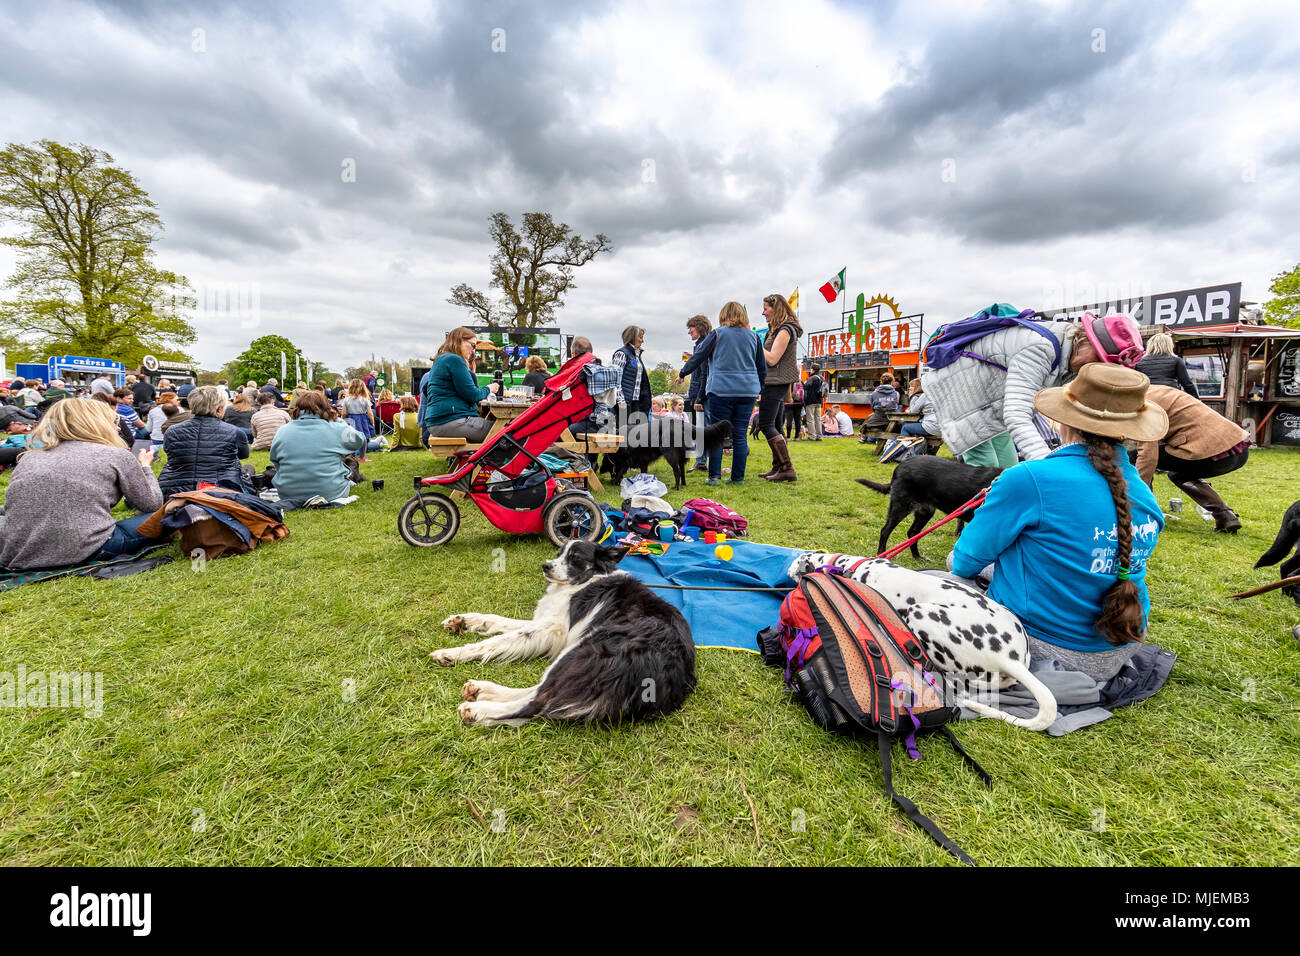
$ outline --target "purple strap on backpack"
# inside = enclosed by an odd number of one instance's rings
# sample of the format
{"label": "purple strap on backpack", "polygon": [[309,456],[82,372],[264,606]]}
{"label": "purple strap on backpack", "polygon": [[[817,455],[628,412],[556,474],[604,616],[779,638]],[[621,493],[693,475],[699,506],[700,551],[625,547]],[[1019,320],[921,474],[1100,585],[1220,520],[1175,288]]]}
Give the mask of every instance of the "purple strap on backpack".
{"label": "purple strap on backpack", "polygon": [[[916,745],[915,733],[921,726],[919,721],[912,712],[912,705],[915,701],[915,693],[908,688],[911,699],[904,708],[908,716],[913,721],[913,728],[904,739],[905,746],[911,759],[920,760],[921,756]],[[900,689],[907,686],[902,680],[895,680],[891,682],[891,689]]]}
{"label": "purple strap on backpack", "polygon": [[795,690],[795,686],[791,676],[791,667],[797,657],[801,665],[803,661],[803,655],[812,640],[818,634],[817,627],[803,629],[797,629],[787,651],[787,663],[785,673],[785,683],[788,689]]}

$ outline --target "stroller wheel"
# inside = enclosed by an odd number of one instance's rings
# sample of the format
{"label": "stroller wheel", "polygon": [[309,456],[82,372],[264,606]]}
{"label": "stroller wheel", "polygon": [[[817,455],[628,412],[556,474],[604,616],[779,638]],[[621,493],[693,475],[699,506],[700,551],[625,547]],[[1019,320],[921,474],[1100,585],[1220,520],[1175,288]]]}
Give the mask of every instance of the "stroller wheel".
{"label": "stroller wheel", "polygon": [[544,528],[549,539],[557,547],[574,538],[593,542],[598,540],[604,525],[604,515],[594,500],[589,495],[579,492],[560,494],[550,502],[544,513]]}
{"label": "stroller wheel", "polygon": [[408,544],[419,547],[431,547],[448,543],[457,533],[460,522],[459,510],[453,501],[442,493],[418,493],[404,504],[398,516],[398,529],[401,536]]}

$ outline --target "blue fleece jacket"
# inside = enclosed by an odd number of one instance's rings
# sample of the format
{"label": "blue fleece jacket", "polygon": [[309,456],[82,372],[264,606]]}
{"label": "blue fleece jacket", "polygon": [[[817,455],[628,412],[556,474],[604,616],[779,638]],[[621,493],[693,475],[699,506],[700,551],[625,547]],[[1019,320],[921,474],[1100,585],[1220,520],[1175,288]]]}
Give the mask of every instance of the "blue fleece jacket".
{"label": "blue fleece jacket", "polygon": [[344,422],[324,420],[312,413],[302,412],[297,419],[282,425],[276,432],[270,447],[270,461],[277,467],[272,482],[282,498],[304,499],[319,495],[331,500],[347,497],[350,491],[349,469],[343,462],[343,456],[358,452],[366,446],[366,438]]}
{"label": "blue fleece jacket", "polygon": [[[1045,642],[1075,651],[1093,652],[1113,649],[1094,629],[1105,592],[1116,582],[1116,511],[1107,482],[1090,464],[1083,444],[1067,445],[1042,459],[1025,462],[1002,473],[960,537],[953,553],[953,573],[973,578],[990,562],[996,566],[988,596],[1017,615],[1029,634]],[[1127,483],[1133,530],[1130,577],[1138,590],[1145,626],[1150,606],[1145,580],[1146,566],[1165,522],[1158,501],[1123,454],[1120,465]]]}
{"label": "blue fleece jacket", "polygon": [[435,426],[465,418],[479,415],[478,403],[488,397],[490,390],[485,386],[479,386],[461,354],[445,353],[438,357],[424,381],[422,400],[420,410],[420,424],[426,426]]}

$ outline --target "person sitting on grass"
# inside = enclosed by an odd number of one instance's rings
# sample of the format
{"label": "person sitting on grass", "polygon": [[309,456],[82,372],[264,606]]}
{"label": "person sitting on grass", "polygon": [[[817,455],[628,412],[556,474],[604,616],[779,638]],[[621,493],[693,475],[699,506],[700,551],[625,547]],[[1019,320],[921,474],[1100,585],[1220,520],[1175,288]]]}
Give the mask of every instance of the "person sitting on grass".
{"label": "person sitting on grass", "polygon": [[1165,410],[1147,399],[1147,376],[1120,365],[1094,363],[1084,365],[1070,385],[1039,390],[1033,404],[1046,417],[1060,424],[1065,446],[1044,457],[1005,470],[993,483],[986,498],[960,536],[952,554],[952,572],[973,579],[991,564],[994,570],[987,596],[1015,613],[1028,634],[1031,657],[1055,659],[1067,668],[1106,682],[1121,670],[1144,639],[1150,605],[1145,580],[1147,565],[1165,521],[1159,504],[1123,450],[1122,440],[1157,441],[1169,426]]}
{"label": "person sitting on grass", "polygon": [[421,450],[421,430],[419,423],[418,404],[413,395],[403,395],[399,401],[400,409],[393,417],[392,422],[394,446],[391,451]]}
{"label": "person sitting on grass", "polygon": [[146,426],[154,446],[155,450],[162,445],[164,440],[162,430],[163,426],[168,420],[167,408],[172,408],[171,414],[176,414],[179,410],[176,393],[172,392],[163,392],[156,396],[157,403],[150,410],[146,419]]}
{"label": "person sitting on grass", "polygon": [[821,430],[824,437],[840,437],[839,424],[833,411],[829,408],[820,416]]}
{"label": "person sitting on grass", "polygon": [[[112,405],[98,401],[58,401],[47,412],[30,437],[29,449],[20,456],[6,491],[4,513],[0,517],[0,566],[18,570],[75,565],[137,551],[153,541],[138,534],[136,528],[163,504],[163,495],[151,468],[154,453],[150,448],[134,456],[120,439],[119,420]],[[122,499],[144,515],[114,521],[110,510]]]}
{"label": "person sitting on grass", "polygon": [[130,388],[122,387],[114,391],[113,395],[117,403],[116,412],[131,431],[133,438],[139,438],[146,437],[141,433],[144,429],[144,424],[133,407],[134,395]]}
{"label": "person sitting on grass", "polygon": [[273,397],[263,393],[258,396],[259,409],[251,416],[251,427],[253,434],[252,450],[269,450],[275,435],[281,427],[291,420],[290,413],[277,406]]}
{"label": "person sitting on grass", "polygon": [[337,420],[337,413],[324,396],[312,390],[299,399],[292,413],[293,420],[279,428],[271,444],[270,461],[275,469],[272,481],[286,508],[300,507],[314,497],[330,502],[348,498],[351,487],[349,476],[354,472],[344,458],[360,452],[366,445],[366,437],[347,424]]}
{"label": "person sitting on grass", "polygon": [[254,438],[251,421],[254,414],[254,409],[244,394],[240,391],[226,408],[223,414],[223,420],[245,432],[246,436],[251,442]]}
{"label": "person sitting on grass", "polygon": [[240,460],[249,457],[249,443],[244,431],[222,420],[226,402],[224,396],[216,386],[198,386],[189,393],[190,420],[168,426],[164,433],[164,445],[167,461],[159,477],[159,484],[166,496],[185,491],[194,491],[200,483],[210,483],[217,486],[251,494],[256,493],[240,467]]}
{"label": "person sitting on grass", "polygon": [[837,404],[832,406],[832,411],[837,422],[838,426],[839,435],[844,436],[852,436],[854,433],[854,427],[850,416]]}

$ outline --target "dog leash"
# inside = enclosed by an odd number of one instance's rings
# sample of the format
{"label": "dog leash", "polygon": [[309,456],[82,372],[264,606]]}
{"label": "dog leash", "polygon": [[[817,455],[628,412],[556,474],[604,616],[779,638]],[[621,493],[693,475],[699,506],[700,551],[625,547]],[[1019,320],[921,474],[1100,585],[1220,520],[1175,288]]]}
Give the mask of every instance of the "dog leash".
{"label": "dog leash", "polygon": [[1255,596],[1288,586],[1292,586],[1300,583],[1300,576],[1290,576],[1270,583],[1266,585],[1245,591],[1229,595],[1230,598],[1238,600]]}
{"label": "dog leash", "polygon": [[950,513],[944,518],[930,527],[925,529],[896,546],[892,547],[881,553],[876,557],[891,560],[923,537],[947,523],[959,517],[966,512],[978,507],[984,500],[989,488],[984,488],[971,499]]}
{"label": "dog leash", "polygon": [[770,592],[787,593],[795,589],[794,587],[731,587],[709,586],[688,586],[664,584],[646,584],[645,586],[650,588],[704,591],[729,591],[752,592]]}

